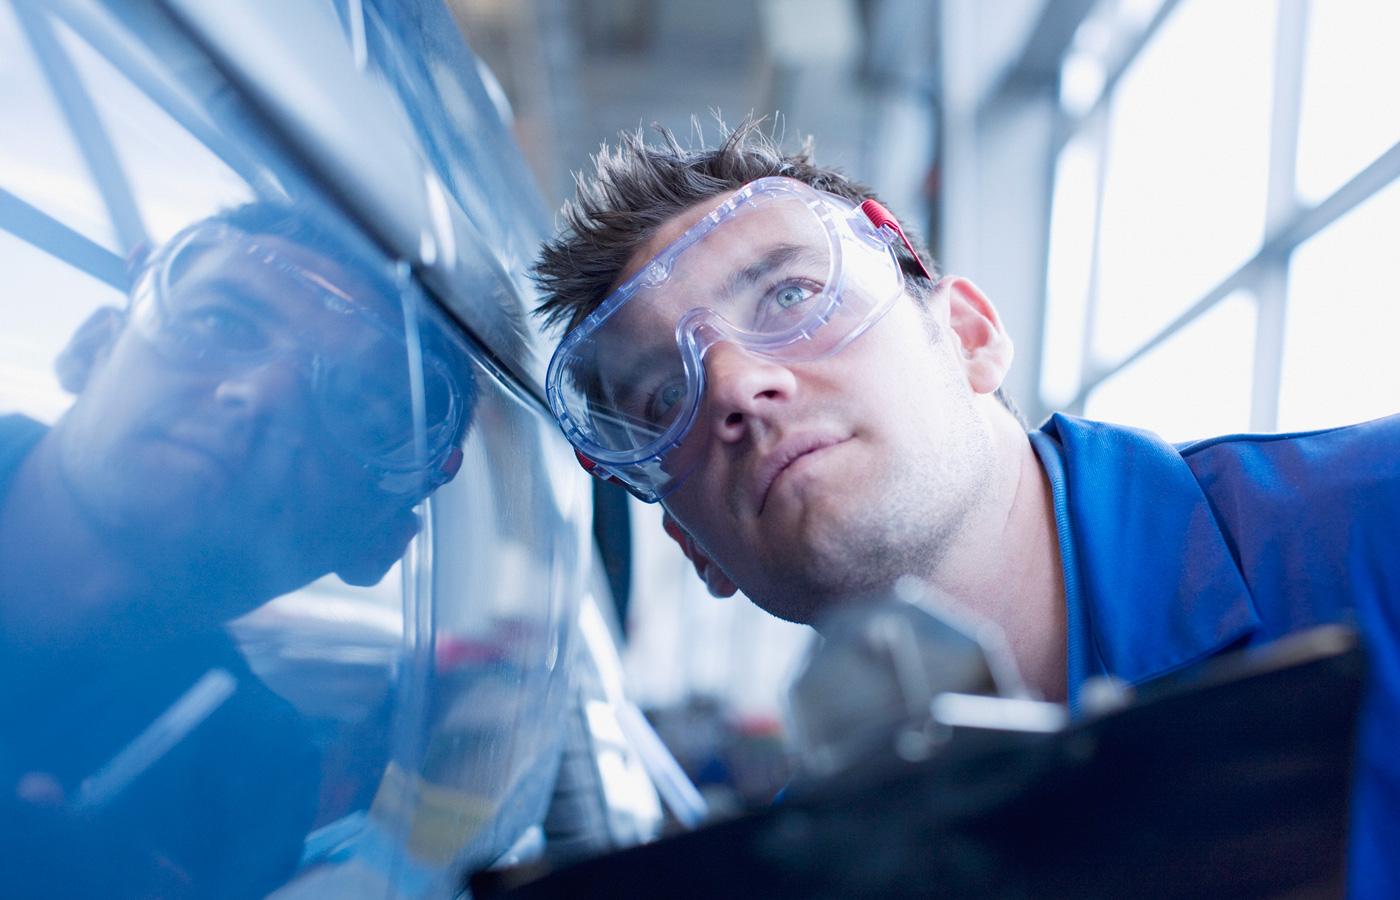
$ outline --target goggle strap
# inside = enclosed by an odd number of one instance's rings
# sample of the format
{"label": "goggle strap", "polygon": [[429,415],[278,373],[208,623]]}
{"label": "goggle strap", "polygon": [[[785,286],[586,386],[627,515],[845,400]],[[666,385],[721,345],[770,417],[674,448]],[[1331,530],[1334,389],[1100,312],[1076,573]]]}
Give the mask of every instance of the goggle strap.
{"label": "goggle strap", "polygon": [[438,467],[429,474],[427,488],[427,493],[430,494],[446,483],[452,480],[460,469],[464,458],[464,454],[460,447],[454,446]]}
{"label": "goggle strap", "polygon": [[454,446],[439,465],[427,473],[425,485],[423,472],[384,472],[379,479],[378,487],[386,493],[401,496],[419,493],[420,499],[453,479],[462,466],[464,455],[460,447]]}
{"label": "goggle strap", "polygon": [[620,487],[644,502],[655,502],[650,500],[631,485],[625,482],[575,448],[575,455],[582,468],[589,474],[603,481]]}
{"label": "goggle strap", "polygon": [[591,475],[600,479],[620,486],[627,487],[623,482],[580,451],[575,448],[575,454],[582,468]]}
{"label": "goggle strap", "polygon": [[860,204],[860,209],[878,230],[891,229],[904,244],[925,276],[931,281],[935,280],[925,264],[913,247],[895,217],[875,199],[869,199]]}
{"label": "goggle strap", "polygon": [[454,446],[442,464],[439,468],[439,476],[442,480],[441,484],[452,479],[460,469],[464,458],[464,454],[460,447]]}

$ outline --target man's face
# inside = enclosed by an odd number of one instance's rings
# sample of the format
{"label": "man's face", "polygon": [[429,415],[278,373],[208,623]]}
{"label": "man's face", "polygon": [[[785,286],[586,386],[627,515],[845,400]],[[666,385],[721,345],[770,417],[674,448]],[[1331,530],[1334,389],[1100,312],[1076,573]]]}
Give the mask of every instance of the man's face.
{"label": "man's face", "polygon": [[[804,318],[811,319],[832,262],[829,243],[818,219],[799,203],[791,201],[768,204],[724,223],[675,258],[665,261],[666,277],[653,286],[641,288],[610,316],[606,327],[589,334],[595,358],[599,407],[627,425],[638,444],[650,443],[686,413],[689,378],[675,331],[681,322],[688,342],[704,348],[723,338],[727,328],[739,331],[755,342],[789,331]],[[678,448],[665,454],[661,466],[673,479],[683,477],[694,463],[697,447],[708,435],[703,420],[689,430]],[[807,356],[821,355],[816,344],[839,333],[845,321],[825,324],[816,339],[801,340],[780,350]]]}
{"label": "man's face", "polygon": [[[949,292],[943,289],[924,309],[907,294],[873,327],[836,354],[810,362],[787,362],[756,356],[727,341],[714,345],[704,359],[708,386],[693,433],[703,440],[695,470],[665,501],[666,508],[698,544],[698,550],[764,609],[789,620],[809,621],[826,607],[865,592],[882,590],[904,573],[926,573],[986,492],[993,460],[986,413],[960,364],[956,335],[949,326]],[[630,268],[634,271],[714,207],[711,202],[676,218],[636,255]]]}
{"label": "man's face", "polygon": [[[134,305],[121,329],[99,351],[73,409],[56,428],[62,474],[89,517],[113,538],[160,550],[169,565],[228,566],[231,575],[287,591],[336,568],[337,561],[376,527],[402,530],[414,498],[394,498],[380,492],[362,456],[349,451],[332,425],[336,415],[354,415],[355,409],[337,409],[324,386],[328,377],[401,380],[405,397],[407,372],[402,339],[394,341],[360,317],[328,304],[317,286],[364,298],[369,284],[334,263],[278,237],[256,236],[261,255],[231,242],[186,253],[156,311]],[[373,297],[391,316],[396,302]],[[280,265],[267,265],[270,252]]]}

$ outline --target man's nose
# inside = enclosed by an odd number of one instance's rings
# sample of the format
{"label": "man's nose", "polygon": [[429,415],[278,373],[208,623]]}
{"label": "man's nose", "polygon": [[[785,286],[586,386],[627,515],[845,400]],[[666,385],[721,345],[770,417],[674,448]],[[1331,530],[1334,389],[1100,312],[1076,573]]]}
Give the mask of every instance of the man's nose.
{"label": "man's nose", "polygon": [[274,416],[278,411],[300,407],[303,396],[309,388],[306,378],[296,360],[289,357],[278,357],[237,368],[221,375],[215,389],[215,398],[221,409],[235,415],[257,418]]}
{"label": "man's nose", "polygon": [[707,408],[712,429],[723,441],[739,441],[759,421],[793,397],[796,389],[796,379],[792,371],[780,362],[753,354],[726,340],[710,348],[705,357]]}

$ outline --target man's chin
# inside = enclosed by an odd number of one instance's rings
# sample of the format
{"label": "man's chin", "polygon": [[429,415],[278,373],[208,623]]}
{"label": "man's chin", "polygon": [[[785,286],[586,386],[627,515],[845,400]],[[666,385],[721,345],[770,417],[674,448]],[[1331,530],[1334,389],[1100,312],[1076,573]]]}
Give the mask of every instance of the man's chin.
{"label": "man's chin", "polygon": [[893,582],[874,584],[863,581],[832,584],[824,584],[804,579],[800,587],[793,579],[779,588],[760,590],[746,594],[756,605],[780,619],[802,625],[818,625],[825,616],[837,610],[876,601],[888,595]]}
{"label": "man's chin", "polygon": [[758,577],[752,579],[753,589],[741,588],[759,606],[777,617],[802,624],[813,624],[829,611],[880,599],[888,594],[899,576],[917,571],[916,561],[900,542],[887,535],[884,540],[875,540],[876,528],[862,526],[857,517],[847,514],[840,522],[824,521],[825,528],[803,535],[800,553],[792,553],[781,564],[762,566]]}

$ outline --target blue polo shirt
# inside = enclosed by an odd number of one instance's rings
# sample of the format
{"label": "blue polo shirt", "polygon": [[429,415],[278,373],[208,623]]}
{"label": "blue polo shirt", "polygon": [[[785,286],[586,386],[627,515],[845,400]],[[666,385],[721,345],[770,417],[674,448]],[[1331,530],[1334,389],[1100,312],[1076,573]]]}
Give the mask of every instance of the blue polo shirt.
{"label": "blue polo shirt", "polygon": [[1068,624],[1068,687],[1071,709],[1077,711],[1080,692],[1087,678],[1108,673],[1131,684],[1146,682],[1223,651],[1258,644],[1322,623],[1349,621],[1360,625],[1368,651],[1370,682],[1362,711],[1350,838],[1349,895],[1356,900],[1400,897],[1400,805],[1400,415],[1349,427],[1294,434],[1229,436],[1175,446],[1145,431],[1055,414],[1030,438],[1051,480],[1066,588]]}

